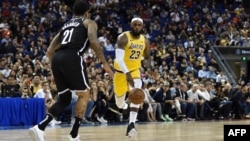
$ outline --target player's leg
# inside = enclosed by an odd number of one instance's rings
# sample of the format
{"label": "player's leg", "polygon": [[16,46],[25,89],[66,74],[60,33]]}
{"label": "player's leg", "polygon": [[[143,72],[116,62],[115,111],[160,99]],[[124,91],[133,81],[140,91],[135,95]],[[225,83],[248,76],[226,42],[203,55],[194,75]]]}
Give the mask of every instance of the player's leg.
{"label": "player's leg", "polygon": [[[137,132],[135,128],[135,124],[137,117],[140,105],[141,104],[135,104],[131,102],[130,105],[129,123],[128,127],[127,128],[127,133],[126,135],[130,137],[136,136],[137,134]],[[142,83],[141,79],[134,79],[134,82],[135,88],[140,88],[142,87]],[[130,90],[134,88],[130,87]]]}
{"label": "player's leg", "polygon": [[71,92],[68,88],[67,83],[65,82],[67,82],[59,68],[61,60],[63,62],[61,59],[61,55],[55,54],[53,59],[52,62],[53,63],[52,68],[53,75],[55,79],[56,86],[58,90],[58,99],[50,108],[42,121],[37,125],[29,129],[29,133],[33,140],[38,141],[36,140],[43,141],[44,141],[44,131],[48,124],[52,121],[54,117],[58,116],[71,102],[71,96],[72,98]]}
{"label": "player's leg", "polygon": [[[78,96],[78,99],[75,106],[75,121],[70,132],[70,136],[67,137],[70,139],[70,140],[79,138],[78,133],[79,128],[84,116],[87,106],[90,95],[89,88],[90,90],[89,82],[87,76],[86,69],[86,65],[82,56],[81,56],[75,55],[77,56],[72,56],[72,60],[74,60],[74,61],[73,65],[67,67],[70,67],[71,71],[67,73],[65,72],[66,77],[70,86],[68,87],[73,91],[75,91],[77,96]],[[74,71],[76,70],[81,70],[79,71]]]}
{"label": "player's leg", "polygon": [[126,78],[126,77],[123,73],[117,72],[114,75],[113,81],[114,89],[115,96],[116,106],[120,109],[127,109],[128,107],[128,105],[125,100],[126,96],[126,94],[129,88],[128,85]]}
{"label": "player's leg", "polygon": [[73,139],[75,138],[79,138],[78,134],[78,130],[82,121],[83,117],[84,117],[88,102],[88,101],[90,97],[89,90],[87,89],[83,91],[76,91],[77,96],[78,94],[78,98],[75,108],[75,121],[71,130],[70,134]]}

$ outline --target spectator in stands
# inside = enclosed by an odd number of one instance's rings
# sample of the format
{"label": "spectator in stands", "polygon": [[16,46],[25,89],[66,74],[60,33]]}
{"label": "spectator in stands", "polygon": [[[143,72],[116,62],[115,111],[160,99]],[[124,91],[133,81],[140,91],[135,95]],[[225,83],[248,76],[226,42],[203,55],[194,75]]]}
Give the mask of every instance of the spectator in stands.
{"label": "spectator in stands", "polygon": [[152,86],[151,84],[147,84],[145,81],[143,84],[143,88],[145,95],[145,102],[149,104],[149,107],[147,112],[148,120],[151,121],[158,121],[156,120],[162,121],[166,121],[166,120],[162,112],[162,110],[161,103],[155,101],[153,98],[150,93],[150,88],[151,90],[150,86]]}
{"label": "spectator in stands", "polygon": [[220,85],[224,85],[228,82],[228,78],[227,77],[224,73],[223,71],[220,71],[218,75],[217,73],[216,82],[217,83]]}
{"label": "spectator in stands", "polygon": [[242,84],[241,85],[243,84],[246,85],[248,83],[249,79],[246,74],[246,71],[242,69],[240,72],[240,76],[238,80],[238,84]]}
{"label": "spectator in stands", "polygon": [[7,64],[6,64],[4,68],[1,72],[4,77],[7,78],[9,77],[12,70],[11,68],[11,64],[9,63]]}
{"label": "spectator in stands", "polygon": [[104,52],[105,56],[111,56],[113,59],[115,56],[115,49],[113,45],[110,41],[109,39],[106,40],[106,46],[103,41],[102,43],[104,44]]}
{"label": "spectator in stands", "polygon": [[195,82],[187,92],[188,97],[187,104],[187,110],[186,114],[187,116],[187,120],[194,120],[194,118],[197,119],[201,119],[199,118],[203,119],[204,100],[200,99],[199,94],[199,90],[198,92],[199,86],[200,85],[196,83]]}
{"label": "spectator in stands", "polygon": [[178,118],[186,117],[187,105],[188,96],[187,93],[188,88],[186,84],[184,83],[176,82],[175,85],[175,94],[174,99],[175,97],[175,103],[177,115]]}
{"label": "spectator in stands", "polygon": [[[149,92],[143,87],[145,95],[145,101],[143,102],[148,103],[148,107],[149,106],[147,110],[147,120],[150,122],[156,121],[156,117],[154,113],[155,113],[156,109],[156,105],[157,107],[156,103],[155,105],[151,104],[154,103],[149,101],[153,101],[155,100],[150,96]],[[149,98],[152,98],[152,99],[149,100]],[[154,105],[154,109],[153,107]]]}
{"label": "spectator in stands", "polygon": [[42,89],[41,81],[41,77],[40,74],[34,74],[31,81],[30,87],[32,94],[33,97],[39,89]]}
{"label": "spectator in stands", "polygon": [[232,106],[231,109],[233,112],[233,114],[235,114],[234,118],[239,119],[243,118],[242,117],[242,112],[240,99],[241,101],[242,97],[242,96],[240,92],[241,89],[239,85],[237,85],[234,89],[232,86],[228,81],[225,85],[224,90],[223,88],[223,92],[224,94],[226,99],[232,102]]}
{"label": "spectator in stands", "polygon": [[98,92],[97,83],[94,79],[90,84],[91,88],[90,89],[90,99],[88,100],[92,100],[94,104],[93,106],[88,108],[89,111],[88,112],[86,111],[88,113],[85,118],[86,118],[87,121],[98,121],[97,118],[94,114],[95,113],[93,113],[96,107],[95,103],[97,100],[97,94]]}
{"label": "spectator in stands", "polygon": [[216,91],[214,86],[212,82],[208,81],[205,84],[205,91],[208,93],[209,97],[208,95],[204,104],[204,118],[207,119],[212,119],[218,111],[217,112],[218,108],[216,107],[219,107],[220,103],[219,97],[216,96]]}
{"label": "spectator in stands", "polygon": [[33,97],[30,87],[30,83],[31,83],[29,78],[27,77],[29,76],[24,76],[27,74],[23,74],[22,80],[21,83],[21,90],[20,90],[22,94],[22,98],[24,98]]}
{"label": "spectator in stands", "polygon": [[[171,92],[169,88],[170,88],[170,86],[169,82],[159,82],[158,86],[159,85],[160,85],[158,89],[154,95],[153,94],[153,98],[157,103],[158,101],[161,105],[162,110],[163,108],[163,114],[166,122],[167,121],[173,121],[173,120],[170,116],[172,111],[172,107],[174,103],[174,100],[172,99]],[[161,119],[163,119],[162,116]]]}
{"label": "spectator in stands", "polygon": [[207,74],[208,78],[207,76],[208,80],[209,80],[213,82],[217,81],[216,80],[217,75],[215,71],[215,68],[211,66],[208,66],[208,71],[207,72],[208,76]]}
{"label": "spectator in stands", "polygon": [[218,114],[216,118],[223,119],[227,119],[231,118],[231,112],[230,114],[232,107],[232,101],[229,100],[225,95],[223,91],[223,86],[221,85],[216,85],[216,97],[215,101],[212,102],[216,102],[214,104],[215,107],[214,107],[218,112]]}
{"label": "spectator in stands", "polygon": [[[197,104],[197,109],[196,118],[203,120],[203,119],[207,119],[208,118],[204,116],[208,114],[204,113],[206,112],[205,110],[205,106],[209,104],[207,104],[211,99],[210,94],[208,92],[205,85],[206,82],[203,83],[201,83],[200,82],[199,87],[197,91],[198,91],[198,96],[200,100],[200,102],[198,106]],[[210,107],[207,108],[211,111],[212,111],[212,108]],[[207,83],[209,83],[208,81]]]}
{"label": "spectator in stands", "polygon": [[241,94],[242,98],[240,103],[243,113],[243,117],[246,118],[250,118],[250,95],[249,86],[247,84],[243,84],[241,87]]}
{"label": "spectator in stands", "polygon": [[208,77],[208,73],[205,65],[201,67],[203,68],[199,70],[198,71],[198,76],[199,80],[203,80],[201,79],[205,78],[207,79]]}
{"label": "spectator in stands", "polygon": [[107,123],[107,120],[105,119],[105,115],[108,109],[109,105],[107,98],[109,95],[109,89],[105,87],[104,82],[105,81],[99,80],[97,83],[97,98],[95,102],[95,111],[94,113],[98,121],[102,123]]}
{"label": "spectator in stands", "polygon": [[7,78],[7,82],[2,84],[1,87],[2,98],[3,97],[21,97],[20,85],[17,82],[15,78],[16,77],[10,76]]}

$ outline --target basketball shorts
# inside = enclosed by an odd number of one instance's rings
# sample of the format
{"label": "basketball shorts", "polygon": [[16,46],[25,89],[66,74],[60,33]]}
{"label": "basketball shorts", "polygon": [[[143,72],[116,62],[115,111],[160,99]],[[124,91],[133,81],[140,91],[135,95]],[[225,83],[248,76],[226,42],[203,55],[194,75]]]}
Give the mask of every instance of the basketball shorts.
{"label": "basketball shorts", "polygon": [[88,88],[89,90],[89,84],[86,71],[86,65],[85,65],[83,57],[79,55],[75,52],[74,53],[61,51],[57,51],[59,52],[55,52],[55,53],[52,60],[52,71],[56,84],[59,93],[67,89],[74,90],[84,90]]}
{"label": "basketball shorts", "polygon": [[[116,96],[119,97],[123,96],[125,94],[131,89],[131,87],[127,81],[126,78],[126,74],[122,73],[123,72],[118,72],[116,71],[114,75],[113,83],[114,85],[114,91]],[[140,88],[142,87],[142,83],[140,75],[140,71],[138,70],[134,70],[136,71],[132,71],[131,74],[134,79],[134,84],[136,88]]]}

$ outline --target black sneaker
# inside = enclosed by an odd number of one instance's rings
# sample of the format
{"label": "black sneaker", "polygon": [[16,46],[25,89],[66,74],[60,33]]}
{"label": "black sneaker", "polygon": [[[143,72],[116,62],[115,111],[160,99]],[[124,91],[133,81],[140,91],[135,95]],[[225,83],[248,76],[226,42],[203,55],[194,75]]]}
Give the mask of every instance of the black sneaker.
{"label": "black sneaker", "polygon": [[130,137],[134,137],[137,136],[137,130],[135,128],[134,123],[130,123],[127,128],[127,131],[126,136]]}

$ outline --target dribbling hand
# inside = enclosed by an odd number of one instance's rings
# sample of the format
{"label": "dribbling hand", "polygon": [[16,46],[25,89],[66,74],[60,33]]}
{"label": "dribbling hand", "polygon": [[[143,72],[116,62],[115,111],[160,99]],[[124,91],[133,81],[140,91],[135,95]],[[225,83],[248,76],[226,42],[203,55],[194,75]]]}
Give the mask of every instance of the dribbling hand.
{"label": "dribbling hand", "polygon": [[134,81],[130,73],[128,71],[126,74],[126,78],[129,84],[133,87],[134,87]]}

